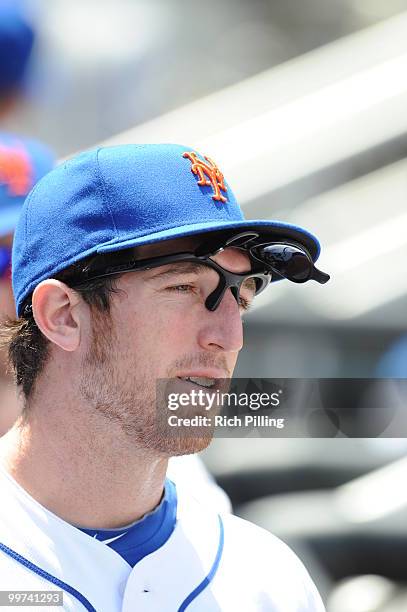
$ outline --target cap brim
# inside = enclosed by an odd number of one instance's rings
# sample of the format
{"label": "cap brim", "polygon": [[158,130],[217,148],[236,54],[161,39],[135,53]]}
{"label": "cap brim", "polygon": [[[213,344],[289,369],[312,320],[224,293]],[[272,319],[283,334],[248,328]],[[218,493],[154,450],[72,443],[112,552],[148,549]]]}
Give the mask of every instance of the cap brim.
{"label": "cap brim", "polygon": [[257,231],[262,236],[268,240],[275,241],[291,240],[306,247],[314,262],[318,259],[320,252],[320,245],[316,237],[306,230],[300,227],[290,224],[276,221],[258,220],[243,220],[239,222],[213,222],[185,225],[180,227],[170,228],[159,232],[146,234],[146,235],[120,242],[110,242],[97,248],[97,253],[108,253],[124,249],[158,242],[172,239],[212,232],[227,231],[232,229]]}

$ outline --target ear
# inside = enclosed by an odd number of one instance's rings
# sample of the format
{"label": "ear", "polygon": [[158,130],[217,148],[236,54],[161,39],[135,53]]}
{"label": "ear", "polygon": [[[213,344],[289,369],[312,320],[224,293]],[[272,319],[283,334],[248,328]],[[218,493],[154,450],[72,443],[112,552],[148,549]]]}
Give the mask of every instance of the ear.
{"label": "ear", "polygon": [[47,338],[62,349],[66,351],[73,351],[77,349],[80,343],[81,319],[82,315],[80,305],[81,301],[77,293],[75,292],[62,282],[54,279],[50,279],[40,283],[36,288],[33,294],[32,301],[33,314],[38,327]]}

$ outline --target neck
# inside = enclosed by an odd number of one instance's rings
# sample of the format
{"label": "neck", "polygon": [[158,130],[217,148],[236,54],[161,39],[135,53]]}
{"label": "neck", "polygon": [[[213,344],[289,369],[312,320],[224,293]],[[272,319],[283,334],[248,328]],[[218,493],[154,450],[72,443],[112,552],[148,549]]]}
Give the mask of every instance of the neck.
{"label": "neck", "polygon": [[85,419],[86,411],[57,401],[44,403],[33,402],[26,417],[21,417],[14,426],[0,441],[0,461],[13,478],[38,502],[67,522],[90,528],[117,528],[135,521],[157,506],[162,496],[168,460],[143,449],[134,448],[135,442],[127,439],[117,423],[89,418]]}

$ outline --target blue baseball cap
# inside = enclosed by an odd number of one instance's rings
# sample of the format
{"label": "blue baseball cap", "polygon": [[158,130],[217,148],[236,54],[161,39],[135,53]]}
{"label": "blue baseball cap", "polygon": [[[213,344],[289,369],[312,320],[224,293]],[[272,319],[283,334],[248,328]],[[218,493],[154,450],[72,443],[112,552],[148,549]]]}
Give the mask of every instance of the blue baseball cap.
{"label": "blue baseball cap", "polygon": [[297,226],[270,220],[246,220],[229,185],[214,162],[186,146],[175,144],[160,144],[130,145],[104,147],[82,153],[59,166],[40,180],[25,201],[14,239],[12,275],[17,314],[21,314],[23,304],[40,282],[53,276],[87,256],[106,253],[181,237],[231,229],[252,230],[278,241],[289,240],[303,244],[315,262],[320,252],[319,242],[312,234]]}
{"label": "blue baseball cap", "polygon": [[24,139],[10,134],[0,133],[0,237],[13,233],[18,221],[25,198],[39,179],[52,169],[55,163],[55,156],[46,146],[36,140]]}
{"label": "blue baseball cap", "polygon": [[0,0],[0,95],[4,92],[15,88],[21,84],[24,78],[34,41],[34,32],[32,27],[24,16],[21,4],[16,0]]}

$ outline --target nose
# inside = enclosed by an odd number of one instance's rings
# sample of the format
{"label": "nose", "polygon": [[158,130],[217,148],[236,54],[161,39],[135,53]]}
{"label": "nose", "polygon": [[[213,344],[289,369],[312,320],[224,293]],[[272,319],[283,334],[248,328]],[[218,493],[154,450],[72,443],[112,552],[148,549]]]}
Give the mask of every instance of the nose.
{"label": "nose", "polygon": [[243,326],[238,304],[231,290],[229,288],[225,293],[219,305],[215,311],[210,311],[204,307],[205,313],[202,313],[202,320],[198,336],[198,341],[201,347],[207,351],[220,352],[239,352],[243,346]]}

